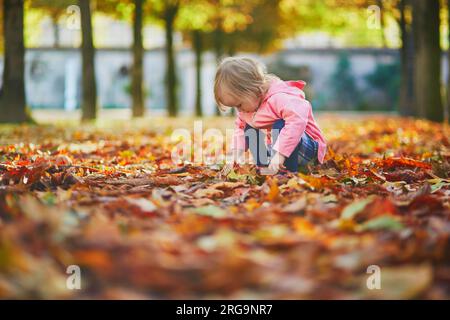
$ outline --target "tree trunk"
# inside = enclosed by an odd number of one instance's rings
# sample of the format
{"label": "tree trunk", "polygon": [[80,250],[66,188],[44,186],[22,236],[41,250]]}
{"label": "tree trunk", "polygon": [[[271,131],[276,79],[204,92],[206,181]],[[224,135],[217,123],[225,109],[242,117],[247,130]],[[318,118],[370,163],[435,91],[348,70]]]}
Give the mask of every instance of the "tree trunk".
{"label": "tree trunk", "polygon": [[414,68],[415,80],[415,93],[418,116],[435,121],[443,121],[443,110],[442,99],[440,90],[441,86],[441,55],[439,31],[440,24],[439,13],[439,0],[430,0],[426,1],[420,0],[414,0],[413,17],[417,22],[415,31],[417,39]]}
{"label": "tree trunk", "polygon": [[231,56],[235,56],[236,52],[236,41],[235,36],[233,33],[229,33],[227,38],[228,38],[227,44],[228,48],[228,56],[233,57]]}
{"label": "tree trunk", "polygon": [[450,113],[450,0],[447,0],[448,18],[448,24],[449,28],[448,35],[449,44],[449,48],[447,52],[448,71],[447,88],[447,108],[445,112],[444,113],[444,119],[445,123],[449,123]]}
{"label": "tree trunk", "polygon": [[53,47],[55,48],[59,48],[60,38],[58,21],[59,19],[59,15],[55,13],[51,15],[52,22],[53,34],[54,38]]}
{"label": "tree trunk", "polygon": [[412,18],[411,31],[411,35],[410,39],[412,40],[412,44],[409,49],[411,52],[412,58],[412,62],[413,68],[412,66],[413,73],[412,77],[413,79],[413,85],[412,89],[413,93],[413,110],[412,115],[415,117],[419,117],[419,110],[417,98],[416,93],[416,81],[414,81],[414,77],[416,76],[416,54],[418,50],[418,25],[417,18],[414,17],[414,12],[415,0],[407,0],[410,2],[412,10],[411,12]]}
{"label": "tree trunk", "polygon": [[380,32],[381,40],[383,48],[387,48],[387,43],[385,35],[385,25],[384,14],[384,10],[383,1],[381,0],[377,0],[377,4],[380,9]]}
{"label": "tree trunk", "polygon": [[143,56],[144,52],[143,43],[142,31],[143,23],[143,4],[144,0],[134,0],[135,6],[134,18],[133,25],[134,32],[133,55],[132,82],[132,113],[133,117],[140,117],[144,116],[145,108],[143,88]]}
{"label": "tree trunk", "polygon": [[415,115],[415,110],[418,110],[414,107],[416,103],[415,90],[414,70],[415,48],[415,43],[416,39],[415,30],[415,25],[413,21],[409,29],[408,34],[407,45],[408,43],[407,50],[407,60],[408,72],[407,76],[408,78],[407,82],[409,95],[409,102],[410,104],[409,109],[409,113],[411,116]]}
{"label": "tree trunk", "polygon": [[82,103],[81,107],[82,111],[82,121],[96,119],[97,113],[97,91],[95,73],[95,50],[93,44],[93,35],[90,4],[90,0],[79,0],[79,4],[81,16],[82,42],[81,50],[82,56]]}
{"label": "tree trunk", "polygon": [[195,111],[195,115],[200,117],[203,115],[202,104],[202,78],[201,74],[202,70],[202,55],[203,51],[202,36],[201,31],[195,30],[192,35],[193,39],[193,45],[195,53],[196,75],[196,96]]}
{"label": "tree trunk", "polygon": [[399,24],[401,33],[402,45],[400,49],[401,77],[399,105],[399,113],[403,116],[411,116],[414,114],[413,105],[413,86],[412,63],[413,65],[412,56],[412,39],[411,28],[408,28],[406,20],[406,4],[407,0],[401,0],[399,3],[400,19]]}
{"label": "tree trunk", "polygon": [[[236,52],[236,39],[235,41],[234,36],[232,33],[228,35],[228,43],[227,41],[228,47],[228,56],[232,57],[235,56]],[[235,117],[236,113],[236,112],[235,108],[231,108],[231,112],[230,110],[229,115],[231,117]]]}
{"label": "tree trunk", "polygon": [[168,107],[168,112],[169,116],[173,117],[177,116],[178,112],[177,89],[176,66],[173,44],[173,40],[174,24],[176,16],[178,10],[178,6],[171,6],[169,4],[165,11],[165,18],[166,44],[165,48],[166,54],[166,61],[167,65],[166,74],[166,96]]}
{"label": "tree trunk", "polygon": [[[218,26],[214,31],[214,49],[216,60],[217,65],[219,64],[223,57],[223,44],[224,36],[223,31],[221,28],[221,23],[219,20],[218,25]],[[215,111],[216,109],[216,115],[221,115],[220,109],[216,106]]]}
{"label": "tree trunk", "polygon": [[217,64],[219,64],[224,54],[223,44],[224,38],[224,34],[223,30],[219,27],[218,28],[214,30],[214,50]]}
{"label": "tree trunk", "polygon": [[27,121],[25,90],[25,82],[24,78],[25,66],[24,58],[25,54],[24,39],[24,0],[3,0],[3,9],[4,19],[3,23],[4,37],[4,53],[5,55],[3,77],[3,86],[0,98],[0,122],[5,122],[18,123]]}

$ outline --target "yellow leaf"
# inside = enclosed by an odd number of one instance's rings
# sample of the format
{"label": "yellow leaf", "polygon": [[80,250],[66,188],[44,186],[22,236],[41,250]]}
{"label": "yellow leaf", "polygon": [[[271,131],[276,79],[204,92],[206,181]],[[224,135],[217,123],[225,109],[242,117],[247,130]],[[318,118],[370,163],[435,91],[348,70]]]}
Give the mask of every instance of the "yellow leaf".
{"label": "yellow leaf", "polygon": [[310,222],[304,218],[300,217],[293,219],[293,226],[295,231],[301,235],[307,237],[313,237],[317,235],[317,228]]}
{"label": "yellow leaf", "polygon": [[259,207],[260,207],[261,203],[256,200],[257,199],[251,198],[244,204],[244,208],[249,211],[251,212],[255,209]]}
{"label": "yellow leaf", "polygon": [[278,179],[274,179],[269,182],[270,187],[269,191],[267,195],[267,200],[269,201],[273,201],[273,202],[279,199],[279,194],[280,194],[278,185],[277,180]]}

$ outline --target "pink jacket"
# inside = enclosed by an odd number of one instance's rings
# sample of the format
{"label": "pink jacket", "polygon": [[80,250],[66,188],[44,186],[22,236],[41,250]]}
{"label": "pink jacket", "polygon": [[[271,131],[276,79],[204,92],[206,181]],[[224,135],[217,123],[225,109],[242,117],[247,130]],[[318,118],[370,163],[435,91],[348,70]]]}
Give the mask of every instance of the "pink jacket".
{"label": "pink jacket", "polygon": [[280,119],[285,119],[285,127],[281,130],[277,140],[273,146],[274,150],[287,157],[289,157],[300,141],[302,136],[305,131],[318,143],[318,162],[323,163],[327,148],[326,143],[321,131],[315,121],[310,102],[305,99],[305,95],[302,90],[306,83],[302,81],[289,81],[275,80],[271,84],[259,108],[256,112],[244,112],[238,111],[235,126],[232,149],[245,150],[245,137],[244,130],[247,123],[251,126],[258,129],[266,129],[266,144],[271,144],[271,138],[270,131],[273,123]]}

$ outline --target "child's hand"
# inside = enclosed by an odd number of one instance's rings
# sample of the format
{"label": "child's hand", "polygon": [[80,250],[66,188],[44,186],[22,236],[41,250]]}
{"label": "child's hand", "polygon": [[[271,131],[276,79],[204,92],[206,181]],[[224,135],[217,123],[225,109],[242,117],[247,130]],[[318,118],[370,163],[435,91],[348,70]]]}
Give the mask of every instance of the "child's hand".
{"label": "child's hand", "polygon": [[284,163],[286,158],[282,155],[280,153],[276,152],[274,156],[272,158],[268,167],[268,172],[271,174],[276,174],[281,169],[285,169]]}

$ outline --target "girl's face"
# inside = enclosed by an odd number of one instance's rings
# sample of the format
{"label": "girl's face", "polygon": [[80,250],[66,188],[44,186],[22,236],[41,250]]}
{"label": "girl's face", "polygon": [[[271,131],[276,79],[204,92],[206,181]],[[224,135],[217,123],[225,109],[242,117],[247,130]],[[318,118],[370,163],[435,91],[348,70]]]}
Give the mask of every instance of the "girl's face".
{"label": "girl's face", "polygon": [[238,97],[225,87],[221,92],[221,101],[225,106],[234,107],[239,111],[244,112],[252,112],[256,111],[259,106],[261,99],[256,97],[251,96],[247,97]]}

